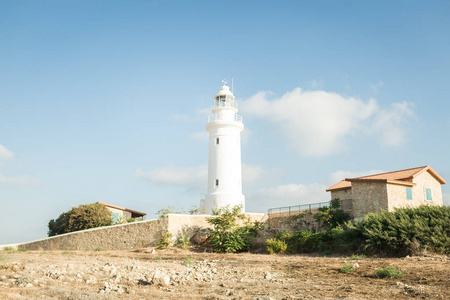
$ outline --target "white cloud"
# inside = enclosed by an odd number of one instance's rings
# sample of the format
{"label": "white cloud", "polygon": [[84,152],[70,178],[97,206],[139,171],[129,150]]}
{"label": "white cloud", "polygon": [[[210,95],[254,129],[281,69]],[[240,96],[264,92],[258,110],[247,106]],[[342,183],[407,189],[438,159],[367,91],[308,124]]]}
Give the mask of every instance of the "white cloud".
{"label": "white cloud", "polygon": [[38,186],[40,183],[38,179],[33,178],[26,175],[17,177],[11,177],[9,178],[4,176],[0,174],[0,185],[11,186]]}
{"label": "white cloud", "polygon": [[172,115],[168,118],[172,121],[179,122],[188,122],[190,121],[190,117],[188,115],[180,114],[175,114],[173,115]]}
{"label": "white cloud", "polygon": [[0,164],[1,166],[2,162],[12,158],[14,156],[13,152],[7,149],[7,148],[0,144]]}
{"label": "white cloud", "polygon": [[[153,183],[170,185],[183,186],[194,189],[206,190],[208,174],[208,165],[202,165],[197,167],[178,167],[174,166],[168,167],[164,167],[146,172],[139,168],[135,171],[134,176],[136,178],[145,180]],[[256,165],[253,166],[242,164],[242,172],[243,182],[251,182],[259,179],[265,172],[262,166]]]}
{"label": "white cloud", "polygon": [[413,105],[405,101],[404,102],[391,104],[390,110],[381,110],[377,115],[376,121],[374,127],[381,137],[381,141],[384,146],[392,147],[396,147],[401,146],[404,142],[405,137],[406,133],[404,126],[408,121],[409,117],[413,116]]}
{"label": "white cloud", "polygon": [[205,165],[195,167],[178,167],[174,166],[161,168],[146,172],[142,171],[140,168],[135,171],[134,177],[144,179],[150,182],[170,185],[185,186],[191,188],[202,189],[206,189],[207,171],[207,166]]}
{"label": "white cloud", "polygon": [[373,133],[386,128],[382,124],[388,124],[389,131],[381,136],[384,145],[393,146],[392,137],[399,138],[401,144],[404,133],[403,125],[410,115],[410,104],[405,102],[392,104],[391,110],[380,110],[375,99],[365,101],[351,97],[345,97],[338,94],[322,91],[303,91],[298,87],[276,99],[268,100],[270,92],[259,92],[250,98],[241,102],[241,109],[244,115],[265,118],[278,125],[280,133],[291,147],[301,154],[308,156],[325,156],[340,152],[347,147],[346,139],[350,136],[369,132]]}
{"label": "white cloud", "polygon": [[255,193],[247,195],[246,208],[247,211],[261,211],[261,208],[271,208],[316,203],[329,201],[330,195],[326,191],[327,186],[323,184],[315,183],[309,185],[301,184],[292,184],[280,185],[268,188],[264,188]]}

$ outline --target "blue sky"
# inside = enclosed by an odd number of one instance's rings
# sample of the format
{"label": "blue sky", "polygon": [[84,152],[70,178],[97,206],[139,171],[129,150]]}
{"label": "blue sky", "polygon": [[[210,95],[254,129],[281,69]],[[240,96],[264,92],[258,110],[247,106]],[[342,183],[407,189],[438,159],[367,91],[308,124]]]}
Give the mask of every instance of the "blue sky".
{"label": "blue sky", "polygon": [[[446,1],[0,1],[0,212],[0,244],[21,242],[46,237],[48,221],[74,206],[101,201],[145,212],[152,218],[159,209],[169,206],[187,209],[198,204],[206,191],[207,137],[205,126],[209,109],[223,78],[234,79],[234,94],[240,102],[240,114],[246,127],[242,141],[243,186],[248,211],[265,212],[271,207],[325,201],[330,198],[325,189],[341,179],[375,172],[429,165],[445,179],[450,181],[450,120],[448,116],[450,109],[450,3]],[[450,188],[443,185],[444,201],[450,205]]]}

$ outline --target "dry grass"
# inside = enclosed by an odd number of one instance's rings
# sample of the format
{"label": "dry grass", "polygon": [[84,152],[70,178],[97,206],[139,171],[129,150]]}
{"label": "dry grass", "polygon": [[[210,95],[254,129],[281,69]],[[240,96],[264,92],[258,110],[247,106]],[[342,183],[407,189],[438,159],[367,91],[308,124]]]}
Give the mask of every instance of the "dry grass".
{"label": "dry grass", "polygon": [[[450,299],[450,278],[449,274],[450,264],[449,258],[445,256],[432,256],[405,258],[368,258],[358,261],[360,267],[347,274],[339,272],[343,265],[355,262],[347,257],[332,257],[250,254],[226,254],[206,253],[191,247],[191,251],[173,247],[165,250],[142,249],[131,251],[71,251],[70,256],[59,251],[8,253],[0,252],[5,257],[4,268],[0,270],[0,277],[5,276],[7,280],[1,279],[0,282],[7,282],[16,275],[27,279],[33,286],[27,288],[16,284],[7,286],[0,285],[0,299],[148,299],[150,294],[152,299],[244,299],[267,298],[280,299],[284,298],[299,299],[304,298],[335,299],[339,298],[366,299],[408,299],[413,296],[425,297],[429,299]],[[102,266],[113,265],[122,270],[129,270],[129,265],[137,265],[142,272],[158,268],[181,272],[201,262],[213,262],[217,271],[211,282],[198,281],[191,279],[185,283],[167,286],[141,285],[136,281],[125,280],[126,271],[119,283],[130,288],[134,292],[119,294],[113,292],[103,295],[99,293],[104,286],[103,282],[113,278],[106,273],[102,273]],[[384,266],[393,266],[403,271],[406,277],[378,279],[374,275],[375,270]],[[51,269],[59,270],[68,269],[62,278],[45,276],[45,272]],[[84,280],[76,281],[76,275],[84,272],[84,277],[93,276],[99,279],[93,283],[88,283]]]}

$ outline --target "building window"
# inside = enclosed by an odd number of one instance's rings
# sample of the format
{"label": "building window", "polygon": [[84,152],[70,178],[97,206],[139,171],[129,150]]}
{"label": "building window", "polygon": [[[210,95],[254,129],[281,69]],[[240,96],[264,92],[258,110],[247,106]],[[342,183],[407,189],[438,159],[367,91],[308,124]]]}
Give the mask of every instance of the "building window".
{"label": "building window", "polygon": [[113,213],[112,216],[113,223],[117,223],[119,220],[119,213]]}
{"label": "building window", "polygon": [[219,179],[216,179],[215,183],[215,187],[218,188],[219,186]]}
{"label": "building window", "polygon": [[407,187],[406,190],[406,199],[408,200],[412,200],[412,189],[409,187]]}
{"label": "building window", "polygon": [[432,194],[431,189],[428,189],[427,187],[426,192],[426,200],[428,201],[432,201]]}
{"label": "building window", "polygon": [[219,138],[216,138],[216,145],[219,145]]}

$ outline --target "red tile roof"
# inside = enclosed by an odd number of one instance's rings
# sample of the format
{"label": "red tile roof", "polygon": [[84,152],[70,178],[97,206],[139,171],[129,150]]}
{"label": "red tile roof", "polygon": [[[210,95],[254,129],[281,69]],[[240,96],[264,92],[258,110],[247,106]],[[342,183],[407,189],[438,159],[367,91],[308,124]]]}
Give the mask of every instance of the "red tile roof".
{"label": "red tile roof", "polygon": [[102,202],[97,202],[97,203],[110,207],[125,211],[131,212],[133,216],[144,216],[147,214],[142,212],[141,212],[125,208],[110,204]]}
{"label": "red tile roof", "polygon": [[402,170],[371,175],[354,178],[347,178],[330,187],[325,191],[331,191],[342,190],[351,188],[351,182],[358,181],[378,181],[396,184],[411,186],[415,185],[413,182],[413,178],[427,171],[438,180],[442,184],[446,184],[445,180],[441,177],[429,166],[420,167]]}

